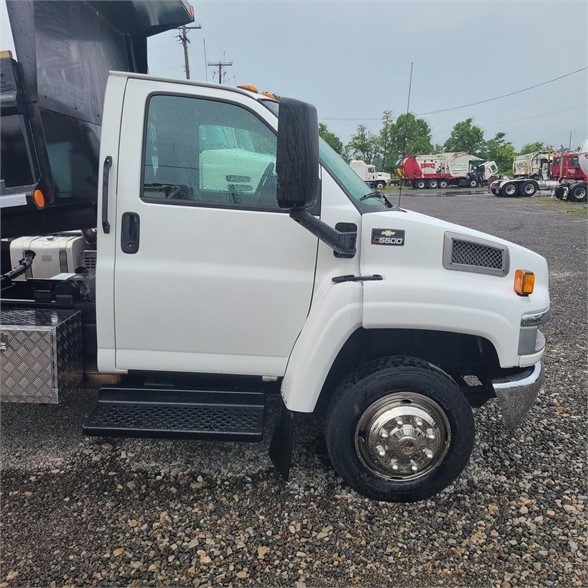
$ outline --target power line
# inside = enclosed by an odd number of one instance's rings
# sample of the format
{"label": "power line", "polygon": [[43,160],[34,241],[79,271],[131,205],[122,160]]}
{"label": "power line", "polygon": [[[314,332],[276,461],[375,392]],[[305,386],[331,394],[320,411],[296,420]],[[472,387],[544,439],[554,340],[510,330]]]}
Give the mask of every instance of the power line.
{"label": "power line", "polygon": [[443,109],[418,114],[415,116],[422,116],[446,112],[452,111],[477,105],[490,102],[525,92],[554,82],[573,75],[585,70],[588,69],[588,66],[587,66],[574,71],[538,84],[499,96],[475,102],[464,105]]}
{"label": "power line", "polygon": [[496,126],[506,124],[510,124],[522,121],[560,113],[575,110],[582,108],[587,108],[588,104],[584,104],[576,106],[558,110],[539,114],[526,117],[521,117],[516,119],[494,123],[490,123],[485,125],[481,125],[482,128],[487,127]]}
{"label": "power line", "polygon": [[[532,86],[515,91],[499,96],[471,103],[464,105],[417,114],[414,116],[422,116],[452,111],[477,105],[493,101],[525,92],[529,90],[537,88],[571,76],[588,69],[588,65],[577,70]],[[319,117],[325,121],[380,121],[382,117],[348,117]]]}

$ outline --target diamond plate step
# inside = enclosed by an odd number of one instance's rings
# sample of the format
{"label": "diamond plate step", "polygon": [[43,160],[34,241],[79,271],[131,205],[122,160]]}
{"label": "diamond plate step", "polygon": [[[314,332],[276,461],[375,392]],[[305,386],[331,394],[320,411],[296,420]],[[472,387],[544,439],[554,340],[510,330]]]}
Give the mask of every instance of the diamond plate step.
{"label": "diamond plate step", "polygon": [[83,430],[86,435],[121,437],[152,437],[208,439],[239,441],[258,441],[262,439],[265,419],[265,394],[261,392],[238,392],[140,388],[105,387],[100,390],[98,403],[84,425]]}

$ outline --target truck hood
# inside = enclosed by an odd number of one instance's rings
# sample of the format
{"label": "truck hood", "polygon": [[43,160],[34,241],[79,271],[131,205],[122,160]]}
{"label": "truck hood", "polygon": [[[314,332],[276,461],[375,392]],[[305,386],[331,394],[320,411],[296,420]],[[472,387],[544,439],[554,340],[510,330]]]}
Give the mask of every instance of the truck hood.
{"label": "truck hood", "polygon": [[[512,292],[516,268],[532,271],[536,274],[535,293],[542,292],[543,304],[548,305],[548,270],[546,260],[538,254],[524,247],[488,234],[411,211],[399,210],[394,211],[367,213],[362,216],[361,247],[360,264],[362,275],[381,274],[416,273],[433,280],[437,276],[446,279],[448,274],[453,279],[477,279],[485,281],[485,287],[505,287]],[[530,298],[540,298],[534,294]]]}
{"label": "truck hood", "polygon": [[[417,213],[398,210],[363,214],[362,219],[360,258],[361,276],[366,277],[378,275],[382,278],[363,282],[363,328],[425,329],[460,333],[483,337],[493,344],[502,367],[530,365],[538,359],[534,356],[518,356],[518,344],[522,319],[526,314],[540,312],[549,308],[548,278],[547,263],[543,257],[523,247],[484,233]],[[514,277],[517,269],[535,272],[535,288],[531,296],[518,296],[514,290]]]}

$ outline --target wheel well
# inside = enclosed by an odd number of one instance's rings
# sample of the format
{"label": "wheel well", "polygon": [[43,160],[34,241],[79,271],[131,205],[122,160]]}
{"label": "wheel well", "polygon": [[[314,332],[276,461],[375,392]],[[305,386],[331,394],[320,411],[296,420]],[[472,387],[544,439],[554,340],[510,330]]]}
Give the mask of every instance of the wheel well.
{"label": "wheel well", "polygon": [[494,347],[488,340],[478,336],[440,331],[409,329],[366,329],[360,328],[353,333],[341,349],[332,365],[324,384],[317,405],[317,410],[321,412],[325,409],[332,394],[340,382],[350,373],[360,366],[376,358],[390,356],[409,356],[427,361],[439,367],[453,378],[463,390],[473,406],[480,406],[493,395],[491,380],[500,368],[498,358]]}

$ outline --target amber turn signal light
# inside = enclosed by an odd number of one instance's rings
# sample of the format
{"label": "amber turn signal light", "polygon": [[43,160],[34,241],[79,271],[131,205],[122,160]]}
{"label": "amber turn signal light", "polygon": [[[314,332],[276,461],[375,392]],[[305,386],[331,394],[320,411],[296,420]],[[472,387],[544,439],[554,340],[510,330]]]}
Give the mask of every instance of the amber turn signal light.
{"label": "amber turn signal light", "polygon": [[33,194],[33,197],[34,201],[38,208],[44,208],[45,204],[45,198],[43,193],[40,189],[36,189]]}
{"label": "amber turn signal light", "polygon": [[515,276],[514,289],[517,294],[521,296],[527,296],[533,293],[534,289],[535,279],[535,274],[531,271],[516,269]]}

